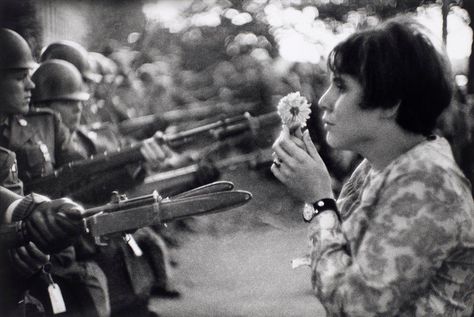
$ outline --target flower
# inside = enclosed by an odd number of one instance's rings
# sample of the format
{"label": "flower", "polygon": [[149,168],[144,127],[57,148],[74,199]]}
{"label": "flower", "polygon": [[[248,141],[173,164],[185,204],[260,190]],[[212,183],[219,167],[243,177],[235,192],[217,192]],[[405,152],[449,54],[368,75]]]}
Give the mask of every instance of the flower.
{"label": "flower", "polygon": [[277,107],[278,112],[282,120],[283,124],[287,126],[291,129],[295,129],[299,127],[303,127],[306,126],[306,120],[308,119],[311,112],[310,105],[305,97],[300,95],[300,92],[295,92],[287,95],[280,100]]}

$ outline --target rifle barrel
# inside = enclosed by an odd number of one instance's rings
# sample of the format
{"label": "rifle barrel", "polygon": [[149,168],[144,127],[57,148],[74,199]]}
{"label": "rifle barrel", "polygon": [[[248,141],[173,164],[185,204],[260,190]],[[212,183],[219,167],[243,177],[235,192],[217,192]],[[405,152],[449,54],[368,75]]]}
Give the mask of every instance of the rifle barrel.
{"label": "rifle barrel", "polygon": [[102,212],[114,212],[126,209],[135,208],[150,205],[159,202],[160,197],[157,191],[155,191],[151,194],[141,196],[120,201],[114,203],[110,203],[100,206],[90,208],[85,210],[83,214],[82,213],[83,218],[86,218]]}
{"label": "rifle barrel", "polygon": [[170,125],[193,120],[200,120],[216,114],[231,115],[242,113],[255,109],[257,103],[241,103],[233,105],[226,103],[220,103],[222,104],[204,105],[196,105],[192,108],[188,109],[183,109],[171,110],[163,113],[148,115],[123,121],[118,125],[118,129],[121,133],[126,135],[133,134],[137,134],[137,132],[150,129],[159,130],[163,130]]}
{"label": "rifle barrel", "polygon": [[[97,173],[117,168],[132,163],[143,161],[144,157],[141,153],[140,148],[143,142],[140,142],[128,148],[114,152],[99,154],[88,159],[71,162],[63,166],[50,175],[25,183],[25,190],[28,192],[34,191],[40,193],[56,197],[67,194],[71,190],[71,186]],[[247,113],[245,114],[223,119],[201,126],[172,134],[166,134],[161,137],[162,141],[172,147],[176,147],[183,144],[190,139],[204,134],[208,134],[213,138],[219,140],[242,133],[246,131],[254,131],[262,127],[276,124],[282,122],[277,112],[272,112],[257,117],[253,117]]]}

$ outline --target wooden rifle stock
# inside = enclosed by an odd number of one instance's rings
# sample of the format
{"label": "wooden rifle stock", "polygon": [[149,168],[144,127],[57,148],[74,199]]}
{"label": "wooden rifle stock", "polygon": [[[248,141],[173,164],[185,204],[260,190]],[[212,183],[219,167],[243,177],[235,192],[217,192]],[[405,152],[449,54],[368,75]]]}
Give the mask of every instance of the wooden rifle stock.
{"label": "wooden rifle stock", "polygon": [[[100,154],[84,160],[70,162],[57,169],[50,175],[27,182],[25,182],[25,192],[34,192],[44,194],[53,197],[59,197],[67,195],[71,190],[71,186],[79,184],[81,181],[98,173],[118,168],[133,163],[139,162],[145,159],[139,150],[143,142],[139,142],[131,147],[114,152]],[[171,134],[165,134],[159,137],[159,141],[168,145],[173,148],[185,144],[199,136],[206,135],[210,136],[214,140],[229,137],[248,131],[253,131],[258,128],[276,124],[282,122],[277,112],[273,112],[257,117],[253,117],[247,113],[215,122],[191,129]]]}

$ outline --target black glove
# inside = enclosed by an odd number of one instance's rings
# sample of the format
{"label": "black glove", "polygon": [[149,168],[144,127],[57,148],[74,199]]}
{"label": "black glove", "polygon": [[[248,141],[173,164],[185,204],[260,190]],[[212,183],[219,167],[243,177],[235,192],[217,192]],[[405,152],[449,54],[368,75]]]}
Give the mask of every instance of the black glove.
{"label": "black glove", "polygon": [[64,198],[49,201],[45,201],[38,203],[33,201],[29,208],[31,208],[23,221],[25,226],[27,236],[42,252],[49,253],[56,253],[73,244],[84,231],[84,224],[82,218],[83,208],[69,199]]}

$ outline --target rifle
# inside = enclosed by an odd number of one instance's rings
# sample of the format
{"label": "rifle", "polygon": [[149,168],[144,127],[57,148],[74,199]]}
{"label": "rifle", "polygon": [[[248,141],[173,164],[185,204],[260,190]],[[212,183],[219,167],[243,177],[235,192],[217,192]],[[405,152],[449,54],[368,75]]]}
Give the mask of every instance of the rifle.
{"label": "rifle", "polygon": [[217,114],[224,115],[234,115],[243,113],[254,110],[258,104],[254,103],[242,103],[236,104],[218,103],[213,105],[196,105],[189,109],[179,109],[130,119],[123,121],[118,124],[118,131],[123,135],[127,135],[137,139],[141,139],[152,136],[157,131],[164,131],[168,126],[193,120],[201,120]]}
{"label": "rifle", "polygon": [[[109,153],[106,152],[84,160],[70,162],[64,165],[49,175],[25,183],[25,192],[35,192],[55,197],[65,196],[71,191],[71,187],[76,186],[83,180],[98,173],[118,168],[128,164],[146,160],[141,153],[140,148],[143,142],[138,142],[128,148]],[[272,126],[281,123],[281,119],[276,111],[256,117],[252,117],[249,113],[233,117],[220,120],[215,122],[191,129],[171,134],[164,134],[158,137],[160,142],[168,145],[173,148],[183,145],[200,136],[207,136],[214,140],[221,140],[248,131],[255,133],[262,127]]]}
{"label": "rifle", "polygon": [[[172,170],[157,173],[146,177],[141,185],[135,187],[127,193],[131,195],[138,195],[144,192],[149,192],[152,188],[156,188],[160,192],[168,195],[180,191],[189,189],[195,186],[199,186],[198,174],[201,168],[201,164],[192,164],[187,166]],[[258,150],[251,153],[235,156],[217,161],[212,163],[215,168],[220,172],[227,170],[235,169],[243,165],[251,169],[258,169],[263,167],[270,166],[272,161],[271,148],[263,150]],[[216,180],[220,175],[216,175],[215,179],[211,179],[210,181]]]}
{"label": "rifle", "polygon": [[[145,227],[165,223],[173,220],[222,212],[239,207],[249,202],[253,196],[249,191],[235,190],[232,182],[223,181],[209,184],[175,196],[163,199],[156,190],[151,194],[133,198],[129,198],[114,192],[110,203],[104,205],[86,209],[83,213],[85,232],[91,234],[100,244],[100,237],[106,235],[129,232]],[[2,249],[15,248],[27,244],[30,240],[23,222],[21,221],[12,224],[0,226],[0,240]]]}

